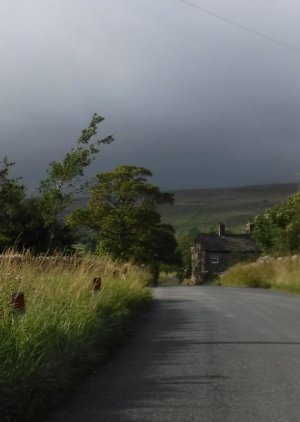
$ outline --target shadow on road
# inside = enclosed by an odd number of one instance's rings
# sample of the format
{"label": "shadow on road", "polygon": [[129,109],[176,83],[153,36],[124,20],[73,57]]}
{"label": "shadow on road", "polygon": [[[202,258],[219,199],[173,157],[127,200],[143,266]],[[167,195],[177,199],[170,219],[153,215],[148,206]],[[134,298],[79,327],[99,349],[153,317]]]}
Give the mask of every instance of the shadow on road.
{"label": "shadow on road", "polygon": [[[187,350],[195,352],[194,348],[206,343],[193,341],[185,335],[190,326],[191,318],[189,307],[190,301],[178,299],[157,299],[136,324],[135,332],[113,357],[104,365],[99,368],[80,387],[67,407],[54,414],[47,420],[52,422],[67,421],[97,421],[112,422],[153,421],[151,414],[153,406],[158,411],[168,411],[172,400],[172,409],[176,409],[177,405],[174,402],[174,397],[182,395],[182,390],[188,391],[196,385],[201,386],[209,385],[225,378],[220,374],[196,373],[192,375],[178,369],[187,365],[182,359]],[[209,331],[203,314],[203,323],[197,328],[197,332],[205,332]],[[185,406],[181,401],[178,406],[182,410]],[[142,419],[140,413],[143,408]]]}

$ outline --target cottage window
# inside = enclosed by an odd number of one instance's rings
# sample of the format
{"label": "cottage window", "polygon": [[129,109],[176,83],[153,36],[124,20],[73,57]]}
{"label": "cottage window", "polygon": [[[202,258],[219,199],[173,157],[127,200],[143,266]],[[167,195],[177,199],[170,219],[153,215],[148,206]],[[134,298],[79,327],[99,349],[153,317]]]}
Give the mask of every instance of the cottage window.
{"label": "cottage window", "polygon": [[210,257],[210,263],[213,264],[219,264],[219,255],[217,254],[211,254]]}

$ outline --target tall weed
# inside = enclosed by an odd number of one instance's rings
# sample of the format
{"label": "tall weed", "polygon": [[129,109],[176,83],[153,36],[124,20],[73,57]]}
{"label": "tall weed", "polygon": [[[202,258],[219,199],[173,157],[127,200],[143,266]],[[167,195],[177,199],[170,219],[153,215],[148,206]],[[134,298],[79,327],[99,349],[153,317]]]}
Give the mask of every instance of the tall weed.
{"label": "tall weed", "polygon": [[[130,317],[139,307],[150,299],[150,290],[146,287],[147,273],[130,265],[125,276],[122,267],[106,257],[97,258],[93,257],[82,258],[74,257],[66,259],[61,256],[36,259],[28,253],[18,256],[8,254],[0,259],[0,407],[1,421],[31,421],[40,420],[40,416],[46,408],[58,400],[62,392],[70,388],[78,375],[106,355],[110,348],[124,336]],[[12,309],[10,298],[13,292],[24,292],[26,305],[24,314]],[[94,293],[92,286],[93,277],[102,277],[102,288],[100,292]],[[117,270],[119,275],[113,273]]]}
{"label": "tall weed", "polygon": [[245,264],[237,264],[224,273],[221,282],[222,285],[229,286],[261,287],[264,288],[273,288],[289,292],[300,293],[300,257],[295,256],[291,257],[268,257],[262,258],[253,263]]}

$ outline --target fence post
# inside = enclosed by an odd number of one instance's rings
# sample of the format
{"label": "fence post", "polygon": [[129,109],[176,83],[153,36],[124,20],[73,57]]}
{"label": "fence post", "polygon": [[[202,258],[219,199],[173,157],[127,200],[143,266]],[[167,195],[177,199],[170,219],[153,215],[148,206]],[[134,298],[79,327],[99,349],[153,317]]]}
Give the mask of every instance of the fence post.
{"label": "fence post", "polygon": [[102,282],[100,277],[95,277],[92,281],[93,288],[94,292],[96,292],[100,291],[102,286]]}
{"label": "fence post", "polygon": [[25,311],[25,297],[23,292],[13,292],[11,295],[11,307],[15,310],[21,313],[24,313]]}

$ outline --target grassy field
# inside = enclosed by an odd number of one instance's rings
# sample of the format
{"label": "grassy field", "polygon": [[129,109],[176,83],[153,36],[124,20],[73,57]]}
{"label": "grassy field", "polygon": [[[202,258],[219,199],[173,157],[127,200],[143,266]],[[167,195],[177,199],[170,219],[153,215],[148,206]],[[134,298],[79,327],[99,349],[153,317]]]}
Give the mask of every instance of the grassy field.
{"label": "grassy field", "polygon": [[[7,256],[0,259],[0,421],[38,421],[48,407],[56,403],[60,398],[62,393],[70,388],[77,377],[104,357],[125,335],[132,315],[151,298],[150,291],[146,286],[148,275],[143,271],[128,265],[126,275],[124,269],[106,257],[98,258],[73,258],[66,260],[61,257],[36,259],[27,254],[13,258]],[[24,293],[25,301],[25,313],[15,309],[16,302],[12,301],[12,294],[20,292]],[[94,293],[92,281],[95,277],[102,277],[102,289]]]}
{"label": "grassy field", "polygon": [[229,229],[234,232],[241,232],[248,220],[253,218],[257,215],[263,213],[265,209],[284,201],[290,195],[299,190],[299,185],[295,183],[289,184],[280,184],[242,187],[238,188],[210,189],[200,189],[175,191],[175,204],[172,206],[161,206],[160,211],[164,222],[172,224],[175,227],[177,234],[182,234],[194,229],[205,232],[216,229],[219,222],[224,222]]}
{"label": "grassy field", "polygon": [[300,256],[292,256],[288,257],[263,257],[257,262],[245,264],[237,264],[224,273],[221,282],[222,285],[227,286],[252,287],[271,288],[288,292],[300,294]]}

